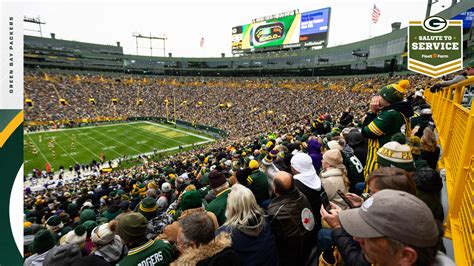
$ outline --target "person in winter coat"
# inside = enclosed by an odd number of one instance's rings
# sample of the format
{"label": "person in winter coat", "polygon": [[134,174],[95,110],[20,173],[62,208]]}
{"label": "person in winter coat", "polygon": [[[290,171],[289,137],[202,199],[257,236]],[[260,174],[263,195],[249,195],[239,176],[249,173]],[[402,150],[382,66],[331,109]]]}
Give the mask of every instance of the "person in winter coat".
{"label": "person in winter coat", "polygon": [[361,132],[360,133],[357,129],[348,133],[348,134],[345,139],[347,144],[353,149],[354,153],[354,154],[359,160],[363,166],[365,166],[367,158],[367,153],[368,149],[366,140],[363,136]]}
{"label": "person in winter coat", "polygon": [[435,135],[430,127],[426,127],[423,131],[423,134],[421,138],[421,158],[426,161],[429,167],[435,170],[437,169],[437,164],[439,159],[440,153],[440,148],[437,146],[436,139]]}
{"label": "person in winter coat", "polygon": [[332,149],[336,149],[340,150],[343,159],[343,163],[346,168],[347,172],[347,177],[350,183],[349,192],[355,192],[355,188],[357,183],[364,182],[363,168],[364,167],[357,157],[354,155],[354,151],[346,142],[342,137],[341,139],[330,141],[328,142],[328,146]]}
{"label": "person in winter coat", "polygon": [[[226,215],[227,219],[223,226],[219,228],[219,232],[226,232],[232,235],[232,246],[239,255],[245,265],[278,265],[278,254],[270,225],[266,220],[264,216],[264,212],[257,204],[254,196],[249,189],[239,184],[232,185],[231,193],[229,194]],[[261,254],[267,254],[264,256]]]}
{"label": "person in winter coat", "polygon": [[272,229],[280,258],[280,265],[305,265],[310,255],[315,239],[314,235],[315,225],[315,219],[310,204],[305,195],[295,188],[291,174],[281,171],[275,175],[273,187],[276,196],[272,201],[268,208],[268,213]]}
{"label": "person in winter coat", "polygon": [[188,266],[195,265],[199,266],[224,265],[228,265],[232,266],[243,265],[238,253],[232,248],[232,240],[230,234],[224,233],[215,236],[214,224],[210,218],[206,213],[201,212],[192,214],[179,221],[180,226],[178,232],[176,246],[181,254],[176,261],[170,265]]}
{"label": "person in winter coat", "polygon": [[347,177],[347,172],[346,168],[343,164],[343,160],[341,152],[337,149],[332,149],[327,151],[323,155],[323,163],[322,161],[323,170],[321,173],[321,181],[329,200],[337,205],[343,209],[345,209],[348,207],[341,197],[337,194],[337,189],[344,193],[347,193],[350,186],[350,183]]}
{"label": "person in winter coat", "polygon": [[413,176],[415,182],[417,187],[417,197],[421,199],[424,203],[425,202],[432,212],[435,219],[441,224],[444,220],[444,213],[443,208],[441,202],[440,194],[443,184],[439,173],[435,170],[429,167],[423,167],[416,170]]}
{"label": "person in winter coat", "polygon": [[308,142],[308,146],[307,150],[312,160],[313,165],[317,173],[318,172],[319,174],[321,167],[321,162],[322,158],[321,149],[321,144],[317,139],[313,138],[311,138]]}
{"label": "person in winter coat", "polygon": [[262,203],[270,198],[268,191],[268,183],[266,175],[261,171],[259,169],[259,165],[258,161],[252,159],[249,163],[249,167],[252,171],[251,175],[247,178],[248,182],[248,186],[252,191],[253,192],[258,203],[261,205]]}
{"label": "person in winter coat", "polygon": [[31,247],[34,254],[25,260],[23,266],[31,266],[42,265],[45,258],[51,249],[55,247],[56,241],[55,237],[52,232],[46,229],[42,229],[36,233]]}
{"label": "person in winter coat", "polygon": [[106,266],[110,266],[115,265],[127,254],[128,250],[126,246],[122,242],[120,238],[116,233],[117,222],[114,220],[110,222],[96,227],[92,231],[91,239],[95,246],[95,248],[91,254],[80,259],[73,263],[72,266],[87,266],[91,265]]}
{"label": "person in winter coat", "polygon": [[[310,203],[312,210],[316,210],[322,205],[321,198],[321,194],[324,190],[320,179],[313,166],[311,157],[307,154],[303,153],[298,153],[292,157],[291,162],[291,166],[293,174],[294,184],[297,189],[302,193],[303,193]],[[317,231],[321,228],[319,211],[318,213],[313,212],[316,222],[315,227],[315,231]]]}
{"label": "person in winter coat", "polygon": [[414,112],[410,102],[403,101],[406,94],[406,89],[409,85],[407,80],[403,80],[398,84],[392,84],[382,87],[379,92],[380,95],[373,97],[370,103],[370,111],[363,122],[362,135],[368,139],[368,149],[367,160],[364,169],[364,175],[367,180],[369,174],[379,167],[377,163],[377,153],[378,149],[388,142],[390,142],[393,135],[400,132],[403,125],[405,125],[407,132],[411,131],[409,118],[413,116]]}
{"label": "person in winter coat", "polygon": [[178,219],[171,224],[165,227],[162,234],[161,234],[155,239],[160,239],[169,241],[173,243],[177,242],[176,241],[179,227],[179,221],[192,214],[197,213],[207,213],[214,225],[214,229],[217,230],[218,228],[218,224],[217,219],[214,213],[210,212],[206,212],[203,206],[201,197],[200,192],[196,190],[186,191],[183,195],[180,201],[180,207],[183,211]]}

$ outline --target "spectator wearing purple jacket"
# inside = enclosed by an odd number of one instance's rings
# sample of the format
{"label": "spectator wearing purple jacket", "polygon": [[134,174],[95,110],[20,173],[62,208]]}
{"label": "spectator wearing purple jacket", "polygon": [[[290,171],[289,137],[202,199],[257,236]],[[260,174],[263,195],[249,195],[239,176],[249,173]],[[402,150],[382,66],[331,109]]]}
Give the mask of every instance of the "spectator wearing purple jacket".
{"label": "spectator wearing purple jacket", "polygon": [[317,139],[313,139],[315,138],[308,140],[308,147],[307,149],[310,156],[312,160],[312,163],[316,171],[319,173],[321,169],[322,160],[321,147],[321,143],[318,142]]}

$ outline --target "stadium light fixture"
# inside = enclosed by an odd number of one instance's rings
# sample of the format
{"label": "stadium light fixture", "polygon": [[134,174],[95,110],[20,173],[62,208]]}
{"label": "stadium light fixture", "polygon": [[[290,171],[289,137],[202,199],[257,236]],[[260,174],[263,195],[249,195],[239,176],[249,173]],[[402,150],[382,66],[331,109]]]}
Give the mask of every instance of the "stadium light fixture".
{"label": "stadium light fixture", "polygon": [[35,18],[34,17],[30,17],[24,16],[24,17],[23,21],[28,23],[37,24],[39,28],[39,30],[26,29],[26,28],[23,30],[28,31],[39,32],[41,37],[43,37],[42,34],[42,30],[41,25],[45,25],[47,23],[43,21],[42,22],[39,16]]}
{"label": "stadium light fixture", "polygon": [[138,44],[138,39],[140,38],[144,39],[148,39],[150,43],[149,47],[150,51],[150,56],[153,56],[153,40],[161,40],[163,43],[163,48],[158,48],[158,50],[163,50],[163,57],[165,57],[166,53],[166,42],[167,38],[165,34],[162,35],[164,36],[152,36],[150,32],[149,36],[143,35],[139,33],[134,32],[132,35],[136,40],[136,44],[137,56],[139,47]]}

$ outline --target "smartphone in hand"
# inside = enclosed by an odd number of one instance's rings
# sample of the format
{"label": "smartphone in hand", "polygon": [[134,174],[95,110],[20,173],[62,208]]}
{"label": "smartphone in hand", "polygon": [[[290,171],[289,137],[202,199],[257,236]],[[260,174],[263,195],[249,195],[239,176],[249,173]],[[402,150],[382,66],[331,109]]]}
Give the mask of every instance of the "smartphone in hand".
{"label": "smartphone in hand", "polygon": [[329,200],[325,191],[324,190],[321,194],[322,203],[324,207],[325,210],[330,213],[331,208]]}
{"label": "smartphone in hand", "polygon": [[352,203],[345,195],[341,190],[337,190],[337,193],[344,201],[349,207],[351,209],[355,208],[355,207]]}

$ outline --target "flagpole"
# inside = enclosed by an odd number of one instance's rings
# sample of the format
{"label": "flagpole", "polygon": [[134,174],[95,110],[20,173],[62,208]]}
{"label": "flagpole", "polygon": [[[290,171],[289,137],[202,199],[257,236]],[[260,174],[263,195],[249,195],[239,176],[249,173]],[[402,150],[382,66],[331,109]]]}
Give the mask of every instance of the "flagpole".
{"label": "flagpole", "polygon": [[201,83],[203,83],[204,82],[203,77],[203,71],[204,55],[204,37],[202,37],[201,44],[202,53],[201,68]]}
{"label": "flagpole", "polygon": [[369,38],[371,38],[371,36],[372,26],[373,22],[371,18],[369,22],[370,23],[369,30]]}
{"label": "flagpole", "polygon": [[375,2],[373,5],[372,12],[371,16],[372,14],[372,16],[369,21],[370,25],[369,26],[369,38],[371,38],[371,34],[373,21],[373,11],[375,6]]}

